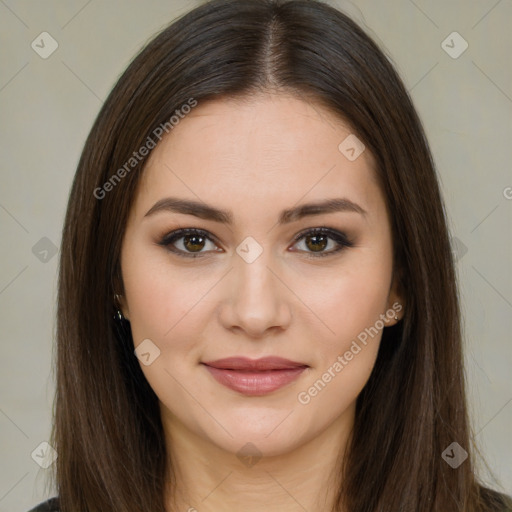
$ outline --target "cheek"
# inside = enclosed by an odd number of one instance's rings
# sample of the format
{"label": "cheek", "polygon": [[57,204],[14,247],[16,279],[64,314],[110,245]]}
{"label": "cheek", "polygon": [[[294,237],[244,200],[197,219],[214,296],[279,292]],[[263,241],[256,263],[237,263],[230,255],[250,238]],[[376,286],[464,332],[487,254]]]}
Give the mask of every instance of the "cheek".
{"label": "cheek", "polygon": [[304,298],[305,303],[320,322],[319,328],[323,334],[321,338],[334,348],[341,349],[365,329],[374,325],[386,308],[391,279],[391,260],[364,257],[355,258],[345,265],[341,265],[338,271],[327,272],[323,275],[316,274],[314,284],[303,278],[296,294]]}
{"label": "cheek", "polygon": [[171,336],[174,329],[178,328],[183,320],[194,305],[207,290],[207,283],[200,279],[197,273],[175,269],[163,249],[152,247],[146,241],[138,242],[127,243],[126,253],[130,255],[123,260],[123,277],[129,310],[129,314],[135,343],[140,339],[147,338],[164,341],[164,339]]}
{"label": "cheek", "polygon": [[167,260],[165,253],[154,248],[148,249],[139,244],[127,244],[125,253],[131,255],[123,261],[123,279],[128,305],[134,348],[145,347],[140,353],[148,352],[150,356],[147,361],[139,357],[141,368],[150,385],[160,399],[174,408],[185,407],[190,399],[183,387],[186,377],[199,358],[200,339],[203,327],[198,320],[197,311],[204,311],[205,304],[201,299],[212,285],[211,278],[199,278],[197,272],[194,278],[192,272],[175,269]]}
{"label": "cheek", "polygon": [[329,328],[324,330],[327,334],[315,339],[316,363],[307,382],[299,391],[296,398],[303,410],[310,418],[316,417],[327,423],[334,420],[343,411],[347,410],[356,399],[368,380],[375,364],[381,338],[383,325],[380,315],[385,312],[389,282],[388,277],[381,267],[373,271],[361,274],[357,272],[331,279],[328,288],[324,287],[322,292],[313,303],[312,308]]}
{"label": "cheek", "polygon": [[[387,254],[382,257],[382,252],[367,250],[360,253],[358,258],[351,258],[350,263],[340,267],[340,272],[332,272],[317,281],[307,296],[307,304],[324,325],[316,323],[323,334],[315,337],[310,333],[311,339],[315,341],[316,365],[307,386],[301,389],[303,394],[297,397],[300,404],[305,405],[312,403],[312,409],[318,409],[318,414],[336,415],[354,400],[367,382],[375,363],[384,326],[381,316],[386,310],[391,277],[392,259]],[[302,289],[302,295],[306,294],[306,289]]]}
{"label": "cheek", "polygon": [[129,299],[128,304],[131,327],[135,348],[148,339],[153,343],[148,345],[159,356],[149,365],[145,365],[141,358],[141,368],[151,386],[159,396],[173,397],[170,402],[185,402],[187,398],[179,384],[186,381],[192,369],[196,368],[202,355],[205,334],[208,330],[206,324],[214,315],[214,305],[210,299],[209,292],[218,280],[218,275],[212,272],[204,272],[193,266],[177,268],[170,260],[164,249],[149,247],[147,241],[145,246],[141,243],[132,245],[131,250],[125,252],[131,256],[124,261],[123,274],[126,295]]}

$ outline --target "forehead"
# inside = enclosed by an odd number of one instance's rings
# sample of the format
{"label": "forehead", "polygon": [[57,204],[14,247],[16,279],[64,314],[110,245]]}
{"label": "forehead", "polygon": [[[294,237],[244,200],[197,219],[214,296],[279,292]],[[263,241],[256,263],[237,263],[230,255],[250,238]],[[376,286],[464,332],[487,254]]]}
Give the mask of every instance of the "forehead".
{"label": "forehead", "polygon": [[205,200],[209,198],[242,205],[247,209],[247,202],[261,202],[266,208],[275,202],[290,204],[299,202],[302,197],[308,200],[347,195],[360,202],[369,202],[379,193],[373,156],[365,149],[357,159],[351,160],[340,148],[344,149],[343,141],[356,137],[348,123],[319,104],[296,97],[282,94],[262,94],[242,99],[217,99],[199,104],[167,134],[152,152],[145,166],[136,200],[147,206],[166,195],[181,195],[191,199]]}

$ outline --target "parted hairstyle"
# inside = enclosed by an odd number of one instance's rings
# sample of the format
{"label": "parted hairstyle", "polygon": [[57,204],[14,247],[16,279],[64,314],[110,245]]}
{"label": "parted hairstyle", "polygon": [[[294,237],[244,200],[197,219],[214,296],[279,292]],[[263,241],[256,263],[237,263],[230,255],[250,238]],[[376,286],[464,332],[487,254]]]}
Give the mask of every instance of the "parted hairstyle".
{"label": "parted hairstyle", "polygon": [[[158,129],[187,104],[223,97],[244,99],[263,92],[282,92],[325,107],[345,121],[376,159],[378,181],[390,213],[395,271],[399,277],[406,307],[403,321],[384,330],[373,372],[357,399],[354,428],[345,457],[340,463],[335,512],[341,505],[351,512],[486,512],[503,510],[502,495],[483,486],[476,475],[474,442],[467,409],[458,291],[446,215],[431,154],[419,119],[407,91],[388,57],[356,23],[337,9],[315,0],[214,0],[198,6],[162,30],[146,44],[118,80],[101,109],[88,136],[74,178],[63,229],[58,286],[56,388],[52,442],[58,454],[53,477],[62,512],[165,512],[164,487],[174,481],[166,450],[157,397],[145,379],[135,354],[129,326],[121,336],[114,320],[114,294],[123,293],[120,252],[128,215],[148,156],[138,149],[158,144]],[[455,441],[470,454],[456,470],[442,459],[443,451]]]}

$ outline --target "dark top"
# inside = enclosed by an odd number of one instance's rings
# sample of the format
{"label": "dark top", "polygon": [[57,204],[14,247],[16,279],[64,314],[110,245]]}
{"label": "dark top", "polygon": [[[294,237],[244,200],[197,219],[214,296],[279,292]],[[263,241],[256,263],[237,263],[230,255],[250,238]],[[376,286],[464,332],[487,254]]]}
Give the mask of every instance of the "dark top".
{"label": "dark top", "polygon": [[54,497],[40,504],[34,508],[29,511],[30,512],[60,512],[59,504],[58,502],[58,498]]}
{"label": "dark top", "polygon": [[[501,508],[494,509],[498,512],[512,512],[512,499],[509,495],[501,494],[495,491],[491,491],[491,492],[498,502],[501,502],[499,506]],[[60,512],[57,496],[44,502],[29,511],[30,512]]]}

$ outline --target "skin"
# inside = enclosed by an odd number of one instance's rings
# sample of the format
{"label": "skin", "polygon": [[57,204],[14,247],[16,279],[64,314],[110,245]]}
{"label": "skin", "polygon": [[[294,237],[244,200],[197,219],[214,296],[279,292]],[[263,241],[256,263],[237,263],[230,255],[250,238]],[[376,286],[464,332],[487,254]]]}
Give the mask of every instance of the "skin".
{"label": "skin", "polygon": [[[257,95],[245,100],[223,99],[198,104],[159,144],[150,155],[132,207],[121,251],[121,264],[125,293],[121,300],[123,315],[130,320],[135,347],[148,338],[161,352],[151,364],[140,366],[159,399],[169,458],[178,485],[174,500],[168,491],[166,502],[169,511],[267,511],[270,502],[276,511],[326,511],[335,496],[337,456],[342,457],[353,425],[356,399],[369,377],[375,362],[382,330],[365,345],[307,404],[298,402],[298,393],[306,391],[349,349],[354,339],[401,299],[393,278],[393,258],[390,222],[383,194],[377,184],[372,154],[367,149],[353,162],[338,150],[338,145],[352,132],[349,125],[320,106],[283,93]],[[255,359],[272,354],[310,365],[297,380],[274,392],[261,396],[245,396],[218,383],[200,362],[232,356],[244,356]],[[199,201],[233,212],[233,226],[165,210],[145,216],[156,202],[169,196]],[[277,224],[280,211],[300,204],[338,197],[346,198],[362,207],[367,214],[348,211],[309,216],[282,226]],[[345,233],[354,245],[325,257],[315,256],[315,245],[293,237],[305,229],[324,226]],[[199,228],[214,236],[199,248],[181,238],[173,243],[176,250],[203,252],[201,258],[180,257],[159,244],[165,235],[179,228]],[[255,239],[264,252],[249,264],[235,250],[248,235]],[[243,461],[237,454],[250,441],[262,458]],[[324,253],[335,249],[339,244],[329,237]],[[385,325],[397,323],[393,316]]]}

